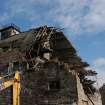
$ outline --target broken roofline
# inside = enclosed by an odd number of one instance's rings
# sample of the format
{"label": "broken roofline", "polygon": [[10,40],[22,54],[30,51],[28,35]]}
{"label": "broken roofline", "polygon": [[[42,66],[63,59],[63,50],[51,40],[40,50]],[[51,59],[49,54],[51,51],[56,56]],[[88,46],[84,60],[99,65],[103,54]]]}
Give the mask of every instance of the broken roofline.
{"label": "broken roofline", "polygon": [[[36,37],[36,33],[34,32],[38,32],[42,29],[46,28],[46,30],[47,32],[53,30],[54,32],[54,34],[59,34],[58,37],[59,35],[58,40],[60,38],[61,41],[61,38],[60,37],[63,36],[62,38],[65,39],[66,39],[66,41],[68,44],[68,46],[71,46],[67,48],[71,50],[67,52],[71,52],[70,51],[74,53],[75,53],[76,56],[75,56],[77,60],[77,57],[80,62],[81,60],[81,63],[79,64],[73,64],[73,68],[71,64],[71,68],[76,69],[80,68],[81,70],[81,67],[88,67],[90,65],[85,62],[83,62],[82,63],[81,59],[80,57],[76,55],[76,50],[75,49],[70,42],[70,41],[67,40],[67,39],[61,30],[61,29],[55,27],[51,27],[43,26],[42,27],[38,27],[38,28],[31,29],[28,31],[20,33],[21,34],[14,35],[4,40],[0,41],[0,47],[7,47],[12,45],[10,44],[18,45],[20,41],[20,46],[22,41],[23,43],[24,39],[27,43],[29,41],[25,39],[27,39],[27,37],[29,38],[28,39],[31,37],[28,37],[29,36],[33,34],[35,34]],[[89,73],[85,73],[85,75],[87,74]],[[80,65],[82,64],[82,66]],[[61,54],[61,51],[60,52]]]}
{"label": "broken roofline", "polygon": [[[90,75],[90,72],[88,72],[83,68],[89,66],[86,62],[83,62],[79,56],[77,54],[75,49],[65,36],[61,30],[54,28],[56,27],[49,27],[45,26],[41,27],[35,28],[25,32],[20,33],[16,35],[10,37],[4,40],[0,41],[0,47],[12,47],[12,49],[18,48],[21,53],[30,52],[30,51],[33,52],[33,49],[34,47],[39,54],[36,55],[41,56],[39,55],[46,52],[44,51],[51,51],[49,50],[51,49],[52,53],[52,54],[60,60],[57,60],[65,63],[70,67],[71,70],[71,68],[79,73],[83,73],[81,74],[85,76],[84,77],[89,73]],[[49,45],[49,48],[48,48],[45,46],[44,46],[47,41]],[[53,47],[52,48],[50,48],[50,47],[52,42],[53,43]],[[42,52],[42,49],[46,49],[48,50],[43,50]],[[91,74],[93,73],[94,75],[94,72],[91,72]],[[36,45],[36,44],[38,44],[37,48]],[[50,32],[54,31],[53,32],[53,33]],[[40,44],[40,48],[39,46]]]}

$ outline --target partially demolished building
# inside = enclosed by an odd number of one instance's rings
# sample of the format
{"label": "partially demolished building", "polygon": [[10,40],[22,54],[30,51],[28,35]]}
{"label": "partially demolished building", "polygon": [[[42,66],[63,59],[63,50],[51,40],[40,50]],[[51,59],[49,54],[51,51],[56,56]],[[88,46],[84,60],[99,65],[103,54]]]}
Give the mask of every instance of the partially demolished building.
{"label": "partially demolished building", "polygon": [[[1,34],[0,47],[0,75],[7,75],[7,76],[13,73],[17,70],[21,70],[21,95],[20,93],[21,101],[21,105],[61,105],[59,104],[66,105],[96,105],[92,97],[96,97],[95,96],[94,94],[96,90],[93,86],[94,81],[87,79],[87,76],[94,76],[97,74],[95,71],[89,70],[84,69],[90,65],[85,62],[83,62],[81,58],[77,55],[75,48],[72,45],[67,39],[61,30],[54,27],[50,27],[44,26],[30,30],[25,32],[21,32],[18,27],[14,26],[15,25],[10,25],[0,30]],[[9,103],[8,105],[12,105],[11,104],[11,89],[8,89],[0,93],[0,105],[6,105]]]}

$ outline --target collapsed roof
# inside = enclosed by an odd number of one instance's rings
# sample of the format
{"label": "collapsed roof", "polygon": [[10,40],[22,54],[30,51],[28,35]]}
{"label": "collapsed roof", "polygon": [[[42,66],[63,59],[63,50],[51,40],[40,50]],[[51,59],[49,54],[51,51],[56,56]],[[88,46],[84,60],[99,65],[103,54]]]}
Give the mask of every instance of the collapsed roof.
{"label": "collapsed roof", "polygon": [[[91,82],[90,84],[90,80],[86,80],[85,76],[93,76],[97,74],[95,71],[90,70],[86,70],[85,67],[87,67],[90,65],[85,62],[81,61],[83,60],[77,55],[75,48],[72,45],[67,39],[61,30],[54,27],[49,27],[45,26],[33,29],[32,29],[26,32],[22,32],[19,34],[14,35],[10,37],[0,41],[0,48],[10,48],[15,49],[11,51],[11,50],[2,54],[0,54],[0,66],[10,61],[11,55],[13,59],[18,59],[27,61],[28,62],[30,58],[31,61],[36,57],[42,57],[43,53],[48,53],[52,54],[50,56],[51,59],[57,59],[58,62],[62,63],[67,66],[70,70],[74,70],[78,73],[79,73],[80,78],[86,92],[90,91],[91,90],[87,88],[95,89],[92,86],[94,82]],[[16,56],[17,54],[19,56]],[[31,59],[30,57],[31,54]],[[48,60],[50,59],[45,59]],[[33,54],[34,52],[34,56]],[[14,54],[15,56],[13,56]],[[33,55],[34,57],[32,57]],[[24,59],[23,58],[24,56]]]}

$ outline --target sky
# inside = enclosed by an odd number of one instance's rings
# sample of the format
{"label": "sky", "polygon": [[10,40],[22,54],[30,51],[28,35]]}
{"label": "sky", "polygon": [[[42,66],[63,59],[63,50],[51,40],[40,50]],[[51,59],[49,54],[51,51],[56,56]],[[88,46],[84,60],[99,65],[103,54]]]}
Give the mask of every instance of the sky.
{"label": "sky", "polygon": [[57,27],[63,29],[63,30],[67,37],[73,44],[77,51],[78,55],[80,55],[84,61],[86,61],[90,64],[90,68],[97,71],[98,73],[97,79],[98,83],[96,83],[100,86],[104,83],[105,83],[105,37],[105,0],[0,0],[0,5],[1,3],[0,10],[0,26],[2,26],[6,24],[13,23],[20,27],[22,31],[25,31],[31,28],[45,25]]}

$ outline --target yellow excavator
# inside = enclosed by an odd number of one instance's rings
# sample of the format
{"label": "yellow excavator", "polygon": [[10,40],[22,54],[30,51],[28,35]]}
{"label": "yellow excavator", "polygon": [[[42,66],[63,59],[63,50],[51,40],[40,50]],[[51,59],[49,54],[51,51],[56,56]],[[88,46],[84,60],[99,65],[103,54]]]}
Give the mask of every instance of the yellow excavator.
{"label": "yellow excavator", "polygon": [[21,72],[17,71],[15,72],[15,76],[11,78],[8,79],[10,80],[5,80],[5,78],[4,77],[0,77],[0,91],[1,91],[11,86],[13,86],[13,105],[20,105],[20,89],[21,91],[20,82],[20,73]]}

